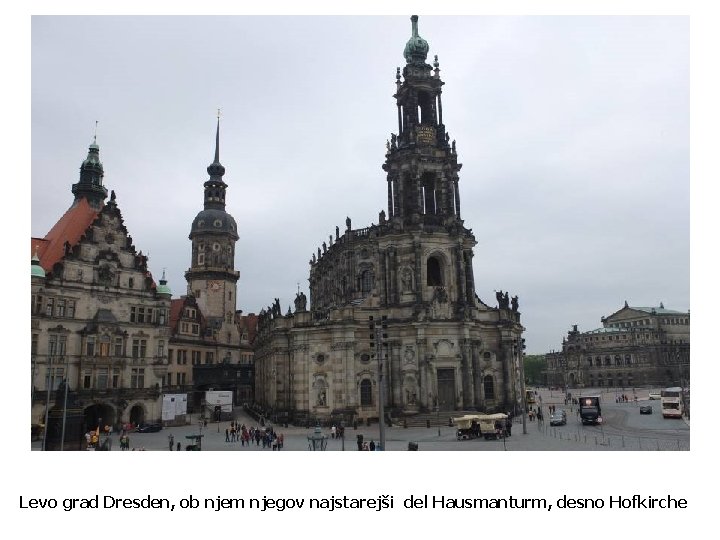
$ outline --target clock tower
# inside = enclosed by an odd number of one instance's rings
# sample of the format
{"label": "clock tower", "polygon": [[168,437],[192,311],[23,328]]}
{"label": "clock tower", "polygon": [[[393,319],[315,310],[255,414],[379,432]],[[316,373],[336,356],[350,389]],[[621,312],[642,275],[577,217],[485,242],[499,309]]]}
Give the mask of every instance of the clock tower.
{"label": "clock tower", "polygon": [[238,332],[234,320],[237,302],[236,295],[239,272],[234,269],[235,244],[239,238],[236,223],[233,217],[225,211],[225,201],[227,185],[223,180],[225,169],[219,161],[219,116],[218,118],[214,161],[206,168],[210,177],[204,184],[204,207],[193,220],[189,237],[192,244],[190,268],[184,273],[188,284],[188,294],[194,296],[209,328],[213,330],[218,340],[225,343],[235,343]]}

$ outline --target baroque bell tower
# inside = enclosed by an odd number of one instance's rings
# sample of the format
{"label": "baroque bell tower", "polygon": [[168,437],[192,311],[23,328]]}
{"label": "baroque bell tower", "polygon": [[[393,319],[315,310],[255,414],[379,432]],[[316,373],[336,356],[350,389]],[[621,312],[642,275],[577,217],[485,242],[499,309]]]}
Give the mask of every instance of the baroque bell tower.
{"label": "baroque bell tower", "polygon": [[463,166],[457,162],[455,142],[450,143],[450,138],[446,131],[442,115],[442,82],[437,55],[432,66],[426,63],[429,45],[418,33],[418,17],[414,14],[411,19],[412,25],[412,34],[404,49],[406,64],[402,71],[402,80],[399,66],[396,73],[396,94],[398,125],[398,135],[392,134],[383,168],[387,172],[388,194],[388,218],[399,228],[417,227],[422,224],[433,225],[450,225],[460,221],[460,201],[458,185],[458,172]]}
{"label": "baroque bell tower", "polygon": [[209,178],[204,184],[204,207],[193,220],[189,237],[192,244],[190,268],[184,273],[188,284],[188,294],[194,296],[210,328],[218,332],[223,341],[233,341],[238,330],[234,322],[237,301],[236,295],[239,272],[234,269],[235,244],[239,238],[235,220],[225,209],[227,184],[222,180],[226,170],[219,160],[219,113],[218,116],[214,160],[207,168]]}

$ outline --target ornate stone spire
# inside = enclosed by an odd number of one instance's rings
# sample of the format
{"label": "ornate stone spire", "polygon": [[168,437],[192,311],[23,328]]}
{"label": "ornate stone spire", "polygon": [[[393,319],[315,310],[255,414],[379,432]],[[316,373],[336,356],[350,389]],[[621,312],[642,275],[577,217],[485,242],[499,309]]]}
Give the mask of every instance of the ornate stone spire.
{"label": "ornate stone spire", "polygon": [[75,197],[75,203],[84,198],[93,206],[97,208],[101,206],[108,193],[107,189],[103,185],[104,169],[99,157],[99,147],[96,140],[97,130],[97,121],[96,123],[96,129],[92,144],[89,146],[87,158],[82,162],[80,169],[80,178],[78,183],[72,185],[72,192]]}

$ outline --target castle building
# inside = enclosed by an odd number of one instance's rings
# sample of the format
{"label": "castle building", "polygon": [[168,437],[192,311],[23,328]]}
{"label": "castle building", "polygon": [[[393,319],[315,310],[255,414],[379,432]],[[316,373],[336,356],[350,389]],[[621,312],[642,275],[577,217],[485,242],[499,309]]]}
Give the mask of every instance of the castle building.
{"label": "castle building", "polygon": [[[106,203],[107,189],[103,184],[104,170],[100,160],[99,147],[94,140],[80,168],[80,180],[72,186],[74,200],[71,206],[43,238],[31,238],[31,340],[32,424],[46,425],[50,409],[59,402],[81,412],[82,429],[152,421],[160,418],[162,382],[166,374],[169,339],[170,291],[164,279],[157,285],[147,267],[148,257],[137,251],[125,226],[114,191]],[[77,432],[67,432],[65,437],[76,438],[81,426],[77,425]],[[68,440],[68,448],[76,447],[77,440]],[[61,434],[53,433],[56,443]]]}
{"label": "castle building", "polygon": [[[498,307],[490,307],[477,297],[472,261],[476,239],[461,217],[458,154],[443,122],[442,86],[437,55],[432,66],[426,63],[429,45],[418,33],[418,17],[412,16],[412,35],[403,50],[407,65],[395,76],[398,133],[390,136],[383,166],[387,183],[387,210],[380,211],[378,224],[353,230],[349,217],[341,234],[340,228],[311,256],[309,277],[310,307],[304,293],[297,293],[294,312],[282,315],[278,301],[260,314],[255,354],[257,402],[278,416],[297,420],[336,417],[358,420],[377,418],[381,384],[384,404],[390,415],[402,416],[431,411],[482,410],[513,410],[519,399],[519,359],[522,330],[517,299],[498,292]],[[378,348],[371,336],[370,322],[383,325],[387,337]]]}
{"label": "castle building", "polygon": [[685,386],[689,385],[690,359],[690,313],[666,309],[662,303],[657,307],[631,307],[626,302],[622,308],[609,316],[601,318],[603,327],[583,332],[579,331],[576,324],[563,341],[561,351],[548,353],[545,357],[547,385],[563,387],[591,387],[622,388],[642,386]]}

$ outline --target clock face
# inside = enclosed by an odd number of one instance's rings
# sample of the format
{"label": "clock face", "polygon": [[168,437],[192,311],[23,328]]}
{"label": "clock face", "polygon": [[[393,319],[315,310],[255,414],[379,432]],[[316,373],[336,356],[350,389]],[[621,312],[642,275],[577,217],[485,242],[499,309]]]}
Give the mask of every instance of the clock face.
{"label": "clock face", "polygon": [[216,291],[220,290],[221,286],[220,282],[218,281],[210,281],[208,285],[211,290]]}

